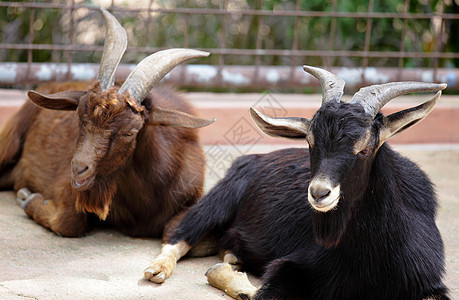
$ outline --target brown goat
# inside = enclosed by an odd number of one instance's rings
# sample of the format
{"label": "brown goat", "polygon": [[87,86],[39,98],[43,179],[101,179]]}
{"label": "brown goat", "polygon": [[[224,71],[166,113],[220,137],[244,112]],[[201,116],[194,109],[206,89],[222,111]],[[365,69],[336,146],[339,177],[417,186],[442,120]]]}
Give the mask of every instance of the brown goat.
{"label": "brown goat", "polygon": [[28,91],[29,101],[0,129],[0,189],[14,188],[18,193],[18,203],[37,223],[62,236],[78,236],[84,234],[95,219],[93,214],[126,234],[137,236],[159,237],[171,218],[197,201],[203,193],[205,158],[195,129],[211,124],[214,120],[207,120],[196,117],[191,106],[173,89],[165,87],[151,88],[177,65],[188,59],[207,56],[205,52],[186,49],[173,49],[161,51],[151,55],[142,61],[124,82],[114,82],[114,73],[126,48],[127,40],[125,31],[112,15],[101,9],[107,28],[107,36],[99,73],[95,81],[82,91],[82,84],[54,84],[42,88],[41,92],[53,93],[48,95],[35,91]]}

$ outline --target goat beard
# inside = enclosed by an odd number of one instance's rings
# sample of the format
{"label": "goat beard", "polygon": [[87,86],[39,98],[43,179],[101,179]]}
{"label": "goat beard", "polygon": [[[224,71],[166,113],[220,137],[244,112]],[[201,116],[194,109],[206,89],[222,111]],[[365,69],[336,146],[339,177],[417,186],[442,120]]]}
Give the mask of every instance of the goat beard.
{"label": "goat beard", "polygon": [[331,211],[325,213],[319,212],[314,212],[312,215],[312,222],[313,232],[317,243],[321,245],[326,248],[333,248],[337,247],[346,231],[351,217],[351,209],[347,203],[342,203],[340,206]]}
{"label": "goat beard", "polygon": [[85,213],[93,213],[97,215],[101,220],[106,220],[108,215],[113,198],[117,191],[116,179],[115,176],[103,176],[105,177],[95,178],[94,184],[88,190],[77,192],[75,206],[76,210]]}

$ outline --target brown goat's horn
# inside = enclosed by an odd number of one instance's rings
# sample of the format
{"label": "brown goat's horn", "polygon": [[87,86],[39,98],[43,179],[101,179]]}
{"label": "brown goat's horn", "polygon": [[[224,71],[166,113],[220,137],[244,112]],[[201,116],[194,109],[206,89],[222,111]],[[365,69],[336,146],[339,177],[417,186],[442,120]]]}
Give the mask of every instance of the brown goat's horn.
{"label": "brown goat's horn", "polygon": [[445,89],[447,85],[444,83],[440,84],[419,82],[394,82],[378,85],[374,85],[360,89],[357,93],[355,93],[350,103],[356,103],[361,105],[365,109],[366,113],[374,118],[381,108],[391,100],[399,96],[410,93],[417,92],[439,91]]}
{"label": "brown goat's horn", "polygon": [[322,88],[322,104],[329,101],[333,101],[340,102],[342,96],[344,92],[344,88],[345,84],[344,80],[333,74],[323,69],[309,66],[303,66],[304,71],[305,71],[317,78],[321,82]]}
{"label": "brown goat's horn", "polygon": [[159,82],[168,72],[181,63],[189,59],[203,57],[207,57],[210,53],[191,49],[169,49],[154,53],[142,60],[130,74],[126,80],[120,88],[118,92],[120,94],[126,91],[137,100],[139,104],[143,101],[146,96],[150,91],[155,83]]}
{"label": "brown goat's horn", "polygon": [[116,18],[103,8],[100,9],[100,10],[105,22],[106,30],[106,36],[103,53],[98,74],[96,80],[101,82],[100,83],[102,91],[105,91],[114,84],[114,77],[115,71],[127,47],[127,36],[124,29],[116,19]]}

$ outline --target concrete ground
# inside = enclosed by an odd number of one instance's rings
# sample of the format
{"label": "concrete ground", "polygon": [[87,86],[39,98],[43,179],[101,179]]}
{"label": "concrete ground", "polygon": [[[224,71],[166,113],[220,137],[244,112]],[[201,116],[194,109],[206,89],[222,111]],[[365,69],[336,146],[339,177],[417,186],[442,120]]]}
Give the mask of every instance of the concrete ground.
{"label": "concrete ground", "polygon": [[[82,238],[62,238],[43,228],[25,215],[15,202],[15,195],[11,192],[0,192],[0,299],[168,299],[223,299],[228,298],[224,293],[208,285],[204,274],[208,268],[219,261],[218,257],[188,258],[181,260],[173,274],[162,286],[143,280],[143,270],[160,250],[160,241],[156,239],[137,239],[128,237],[109,229],[95,229]],[[430,176],[436,185],[440,201],[440,208],[437,221],[446,246],[446,262],[447,272],[445,278],[453,299],[459,299],[459,146],[437,146],[395,146],[403,153],[421,166]],[[221,165],[221,161],[215,160],[215,149],[211,146],[207,146],[206,151],[209,157],[206,189],[210,188],[224,173],[224,169],[229,165],[230,159]],[[284,147],[283,145],[260,146],[256,145],[248,152],[265,152]],[[233,158],[239,155],[239,151],[231,146],[225,146],[218,149]]]}
{"label": "concrete ground", "polygon": [[[208,285],[204,275],[208,268],[219,261],[218,257],[188,258],[181,260],[173,274],[162,286],[143,280],[143,270],[160,251],[160,241],[156,239],[143,239],[131,238],[109,229],[97,229],[80,238],[61,238],[36,224],[16,205],[14,192],[2,191],[0,195],[0,299],[204,299],[229,299],[222,292]],[[437,108],[422,122],[394,139],[395,147],[422,167],[437,186],[440,204],[437,222],[446,246],[446,271],[445,280],[453,299],[459,299],[459,97],[442,97]],[[223,175],[233,160],[241,154],[267,152],[284,147],[303,146],[301,142],[285,144],[283,140],[269,138],[259,133],[247,113],[247,108],[252,105],[276,116],[310,116],[320,104],[320,96],[286,95],[274,94],[218,95],[207,93],[197,93],[189,97],[204,117],[217,117],[217,122],[203,130],[201,134],[208,160],[207,165],[206,190],[210,189]],[[19,107],[24,98],[25,91],[0,90],[0,124]],[[412,98],[403,98],[399,105],[413,104]],[[398,103],[388,107],[388,111],[398,109]],[[256,284],[258,279],[250,277]]]}

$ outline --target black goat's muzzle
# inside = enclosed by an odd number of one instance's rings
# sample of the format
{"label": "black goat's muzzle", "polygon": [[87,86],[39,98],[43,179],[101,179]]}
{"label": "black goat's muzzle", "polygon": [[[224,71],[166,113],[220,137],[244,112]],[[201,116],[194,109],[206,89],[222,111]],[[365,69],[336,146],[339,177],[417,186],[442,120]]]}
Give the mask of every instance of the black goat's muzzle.
{"label": "black goat's muzzle", "polygon": [[338,204],[340,197],[340,184],[333,186],[332,182],[328,179],[323,177],[318,177],[311,180],[310,184],[308,188],[308,200],[314,209],[320,212],[327,212],[335,208]]}

